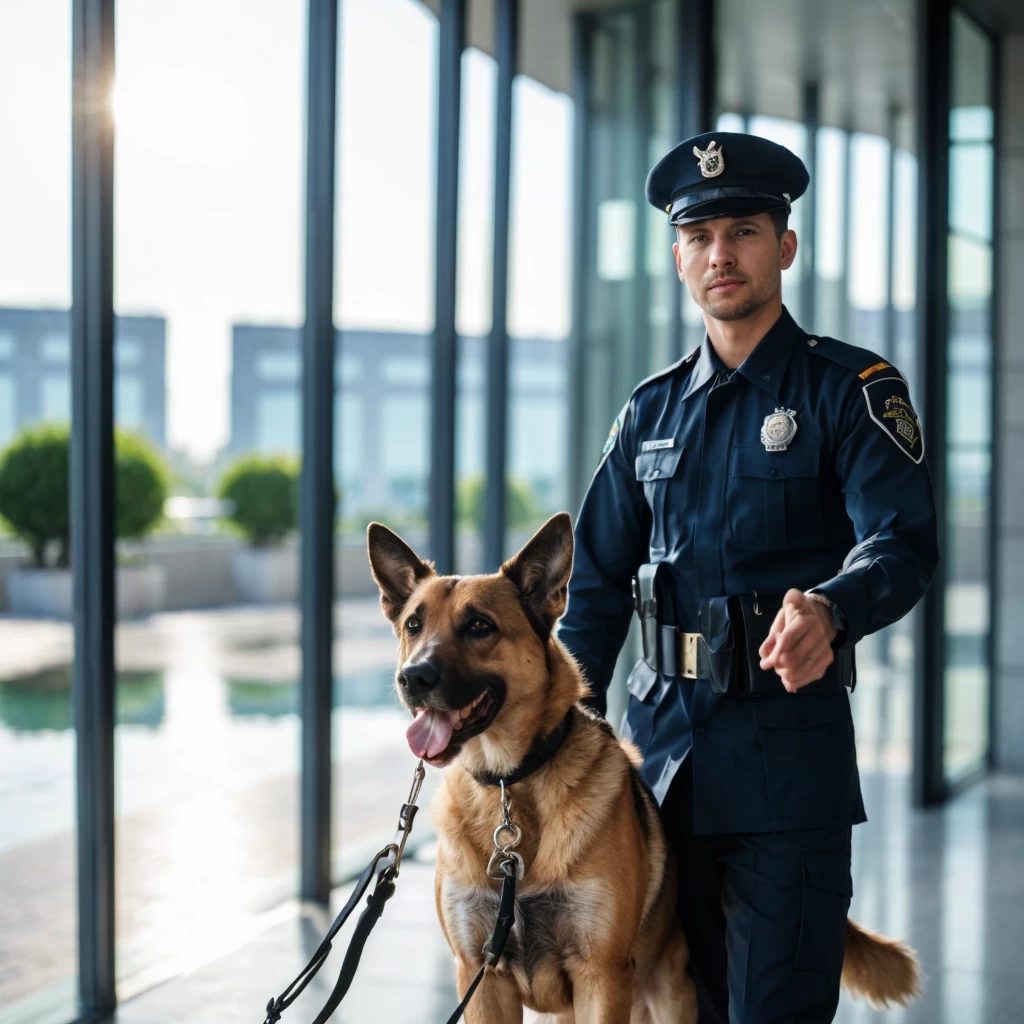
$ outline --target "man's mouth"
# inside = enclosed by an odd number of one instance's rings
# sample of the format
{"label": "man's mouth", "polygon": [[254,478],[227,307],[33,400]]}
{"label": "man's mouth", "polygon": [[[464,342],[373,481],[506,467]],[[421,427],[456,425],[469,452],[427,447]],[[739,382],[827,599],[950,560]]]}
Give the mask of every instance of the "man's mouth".
{"label": "man's mouth", "polygon": [[442,766],[452,760],[466,740],[484,731],[493,721],[503,702],[504,696],[496,686],[489,686],[464,708],[453,710],[422,707],[415,709],[416,718],[407,731],[407,741],[413,754],[434,766]]}
{"label": "man's mouth", "polygon": [[727,278],[714,282],[709,286],[709,290],[720,291],[731,291],[745,283],[737,279]]}

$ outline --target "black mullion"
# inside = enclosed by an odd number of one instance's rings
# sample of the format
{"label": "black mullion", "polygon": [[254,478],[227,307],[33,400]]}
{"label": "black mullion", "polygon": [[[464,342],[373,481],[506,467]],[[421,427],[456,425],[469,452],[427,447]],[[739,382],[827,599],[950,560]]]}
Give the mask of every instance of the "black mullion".
{"label": "black mullion", "polygon": [[[921,395],[921,409],[928,450],[936,454],[929,461],[936,504],[938,536],[943,547],[947,536],[947,449],[948,261],[949,143],[951,16],[949,3],[918,0],[916,7],[917,31],[917,154],[919,160],[917,274],[918,309],[916,343]],[[932,585],[921,603],[915,626],[913,802],[922,806],[942,802],[947,792],[943,768],[945,683],[944,616],[946,577],[944,560],[940,560]]]}
{"label": "black mullion", "polygon": [[461,78],[461,59],[465,44],[466,0],[441,0],[438,83],[435,325],[432,356],[432,430],[429,528],[431,556],[440,574],[454,571],[455,519],[455,442],[457,341],[456,330],[457,245]]}
{"label": "black mullion", "polygon": [[573,16],[573,46],[572,93],[575,105],[573,187],[572,331],[569,356],[569,440],[568,497],[570,510],[579,510],[584,495],[589,461],[589,447],[584,447],[586,387],[584,353],[586,338],[588,279],[591,262],[590,248],[592,233],[588,164],[591,133],[591,60],[593,32],[592,16],[580,13]]}
{"label": "black mullion", "polygon": [[73,700],[77,743],[77,830],[79,979],[81,1011],[86,1018],[112,1011],[116,1004],[115,949],[114,764],[115,682],[114,634],[115,622],[115,481],[113,439],[114,408],[113,215],[113,123],[108,101],[114,77],[114,0],[73,0],[72,166],[71,453],[71,563],[73,576],[74,670]]}
{"label": "black mullion", "polygon": [[817,263],[816,226],[818,202],[818,174],[817,145],[820,122],[820,89],[817,82],[809,82],[804,84],[803,97],[803,112],[807,143],[806,163],[810,179],[803,201],[805,216],[802,246],[804,252],[800,315],[803,328],[812,333],[816,331],[817,283]]}
{"label": "black mullion", "polygon": [[334,577],[334,448],[335,332],[333,322],[336,106],[338,29],[338,0],[309,0],[308,18],[305,246],[305,318],[302,336],[302,408],[303,452],[300,488],[302,680],[300,694],[302,732],[301,753],[301,894],[303,899],[327,903],[331,885],[331,722]]}
{"label": "black mullion", "polygon": [[507,325],[513,84],[517,66],[519,14],[519,0],[495,0],[497,79],[494,190],[492,329],[487,358],[487,460],[484,538],[484,564],[488,571],[496,569],[503,559],[506,528],[506,474],[509,401],[509,341]]}

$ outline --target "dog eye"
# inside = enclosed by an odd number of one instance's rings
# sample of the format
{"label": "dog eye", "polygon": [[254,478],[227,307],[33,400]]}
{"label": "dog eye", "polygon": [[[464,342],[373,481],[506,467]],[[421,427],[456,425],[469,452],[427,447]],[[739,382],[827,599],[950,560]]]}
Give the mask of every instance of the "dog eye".
{"label": "dog eye", "polygon": [[468,622],[468,629],[471,634],[477,636],[484,636],[494,632],[495,628],[491,622],[481,617],[476,617]]}
{"label": "dog eye", "polygon": [[416,616],[410,616],[410,618],[406,620],[405,627],[406,631],[411,634],[416,634],[421,630],[422,626],[420,619]]}

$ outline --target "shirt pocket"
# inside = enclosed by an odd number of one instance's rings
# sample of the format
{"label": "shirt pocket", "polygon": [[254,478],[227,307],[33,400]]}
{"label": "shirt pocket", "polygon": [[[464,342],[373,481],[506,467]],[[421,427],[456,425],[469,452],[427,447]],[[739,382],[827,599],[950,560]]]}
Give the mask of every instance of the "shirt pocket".
{"label": "shirt pocket", "polygon": [[652,525],[650,541],[651,559],[663,557],[668,548],[683,541],[685,529],[683,523],[679,521],[685,507],[685,496],[678,484],[686,463],[684,446],[675,446],[669,449],[642,452],[635,457],[636,480],[643,485],[646,500],[652,512]]}
{"label": "shirt pocket", "polygon": [[820,489],[820,446],[808,444],[777,452],[768,452],[759,441],[734,445],[728,491],[727,511],[733,542],[738,549],[753,551],[781,550],[823,544],[824,532]]}

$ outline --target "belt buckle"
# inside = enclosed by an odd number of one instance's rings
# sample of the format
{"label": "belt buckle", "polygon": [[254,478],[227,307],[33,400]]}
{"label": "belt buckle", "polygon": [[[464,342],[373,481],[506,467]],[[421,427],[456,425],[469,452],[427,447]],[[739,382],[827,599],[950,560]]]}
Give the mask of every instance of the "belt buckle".
{"label": "belt buckle", "polygon": [[684,678],[693,679],[698,679],[698,641],[700,634],[690,633],[682,633],[682,667],[681,674]]}

